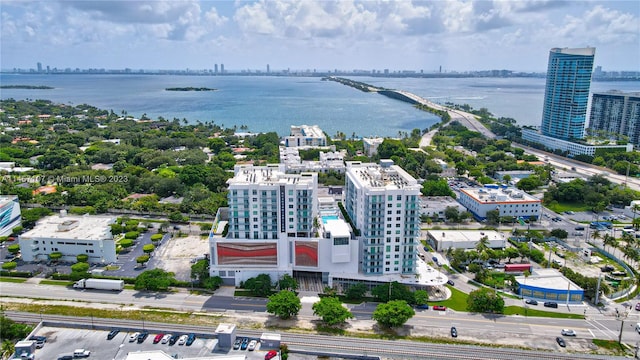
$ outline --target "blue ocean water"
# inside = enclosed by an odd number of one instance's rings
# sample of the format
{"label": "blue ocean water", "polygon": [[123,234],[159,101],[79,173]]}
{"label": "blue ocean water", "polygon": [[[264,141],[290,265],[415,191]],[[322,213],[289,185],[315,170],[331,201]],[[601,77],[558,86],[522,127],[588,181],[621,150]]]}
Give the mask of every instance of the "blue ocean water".
{"label": "blue ocean water", "polygon": [[[75,105],[85,103],[120,114],[124,111],[136,117],[142,116],[186,119],[190,123],[210,121],[228,127],[246,125],[251,132],[275,131],[282,136],[288,134],[290,125],[315,124],[332,136],[339,131],[349,136],[397,136],[399,132],[410,132],[413,128],[425,129],[440,120],[429,113],[417,110],[409,104],[374,93],[367,93],[330,81],[323,81],[318,77],[228,76],[123,75],[27,74],[0,74],[0,85],[47,85],[55,88],[50,90],[0,89],[0,98],[29,99],[47,99],[55,102]],[[355,77],[356,80],[383,87],[406,90],[436,102],[466,103],[477,109],[484,106],[495,115],[514,118],[521,125],[540,125],[545,78],[397,78]],[[591,92],[615,89],[626,91],[640,91],[640,82],[592,82]],[[215,92],[186,92],[164,91],[168,87],[191,87],[217,88]]]}

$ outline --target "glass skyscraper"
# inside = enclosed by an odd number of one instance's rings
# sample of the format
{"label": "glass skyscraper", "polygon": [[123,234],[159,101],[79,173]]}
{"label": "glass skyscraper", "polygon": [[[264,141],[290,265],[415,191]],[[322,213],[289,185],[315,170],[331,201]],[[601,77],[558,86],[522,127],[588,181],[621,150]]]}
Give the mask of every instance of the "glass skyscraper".
{"label": "glass skyscraper", "polygon": [[584,137],[584,132],[592,71],[595,52],[595,48],[552,48],[550,52],[547,73],[541,131],[543,135],[565,140],[580,139]]}

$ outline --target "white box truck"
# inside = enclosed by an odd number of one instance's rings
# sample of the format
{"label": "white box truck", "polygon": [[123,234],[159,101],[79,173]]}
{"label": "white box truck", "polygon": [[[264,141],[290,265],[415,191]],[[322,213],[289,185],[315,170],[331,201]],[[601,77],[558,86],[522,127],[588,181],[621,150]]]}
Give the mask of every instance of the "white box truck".
{"label": "white box truck", "polygon": [[124,281],[122,280],[100,279],[96,279],[91,278],[87,279],[82,279],[76,282],[72,287],[79,289],[85,289],[108,290],[119,291],[123,290],[124,286]]}

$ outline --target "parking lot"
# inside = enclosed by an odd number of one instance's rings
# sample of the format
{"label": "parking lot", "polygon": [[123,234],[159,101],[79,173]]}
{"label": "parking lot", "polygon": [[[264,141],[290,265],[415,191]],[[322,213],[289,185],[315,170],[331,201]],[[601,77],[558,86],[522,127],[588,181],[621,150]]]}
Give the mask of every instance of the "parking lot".
{"label": "parking lot", "polygon": [[[224,355],[241,355],[254,360],[264,359],[267,350],[261,350],[259,341],[254,351],[244,350],[222,350],[216,348],[217,339],[197,337],[191,346],[181,345],[176,344],[172,345],[159,343],[154,344],[155,332],[150,332],[149,336],[141,344],[136,341],[130,342],[130,336],[134,331],[129,332],[125,330],[121,331],[111,340],[107,340],[108,331],[104,331],[53,327],[41,327],[35,335],[47,336],[46,343],[41,349],[37,349],[35,355],[37,359],[55,360],[64,355],[72,355],[76,349],[84,349],[90,351],[89,359],[96,360],[125,360],[129,353],[155,351],[160,350],[177,359],[202,358],[213,358]],[[274,359],[279,359],[278,355]]]}

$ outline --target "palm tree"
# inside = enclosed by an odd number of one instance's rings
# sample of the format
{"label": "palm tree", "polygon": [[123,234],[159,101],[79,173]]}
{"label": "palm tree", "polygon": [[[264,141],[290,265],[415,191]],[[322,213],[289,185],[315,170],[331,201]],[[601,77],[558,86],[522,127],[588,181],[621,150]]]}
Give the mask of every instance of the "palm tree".
{"label": "palm tree", "polygon": [[617,241],[614,236],[609,235],[608,233],[604,235],[603,240],[603,244],[606,252],[606,247],[609,246],[615,247],[617,245]]}
{"label": "palm tree", "polygon": [[591,235],[591,236],[594,241],[598,241],[596,240],[601,239],[601,235],[599,231],[600,230],[594,230]]}
{"label": "palm tree", "polygon": [[488,236],[483,236],[478,242],[475,247],[476,250],[480,253],[482,253],[489,249],[489,241]]}
{"label": "palm tree", "polygon": [[632,210],[634,214],[634,218],[633,219],[635,224],[636,215],[639,210],[640,212],[640,204],[637,204],[637,203],[632,206]]}

